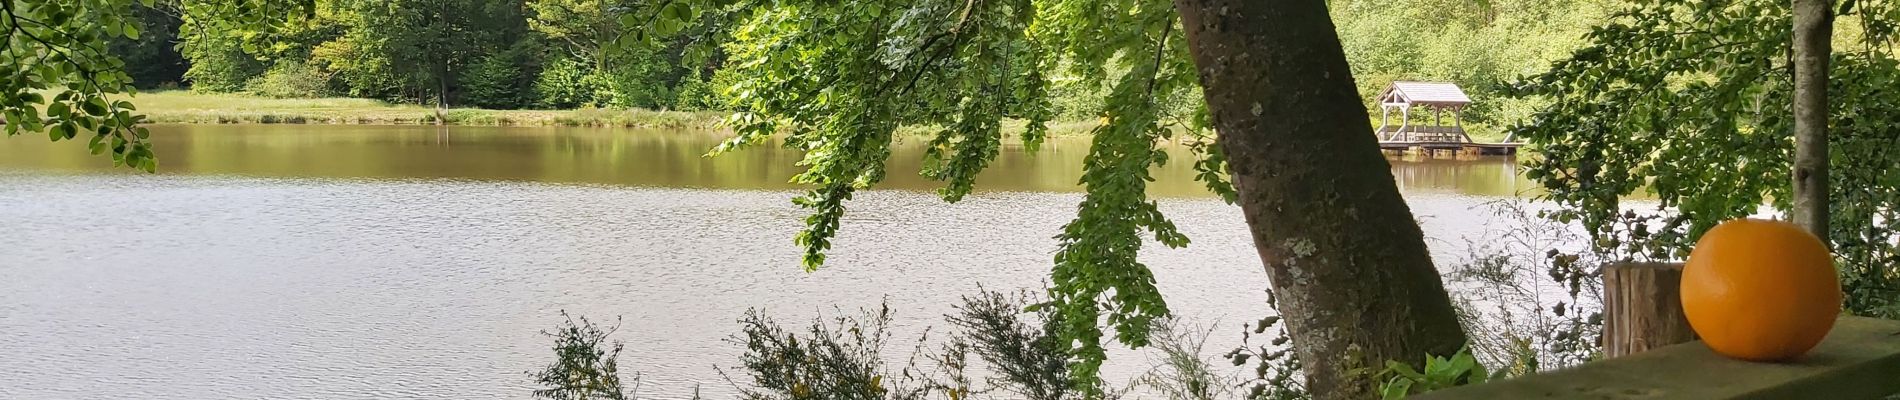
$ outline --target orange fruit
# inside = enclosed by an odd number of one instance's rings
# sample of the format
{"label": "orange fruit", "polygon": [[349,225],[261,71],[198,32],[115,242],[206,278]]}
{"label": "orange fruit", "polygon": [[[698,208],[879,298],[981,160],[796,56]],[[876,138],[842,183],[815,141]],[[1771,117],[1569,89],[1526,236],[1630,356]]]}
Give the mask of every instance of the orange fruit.
{"label": "orange fruit", "polygon": [[1842,294],[1831,254],[1821,240],[1803,228],[1786,222],[1751,219],[1737,219],[1722,223],[1709,231],[1697,242],[1684,267],[1680,290],[1683,310],[1692,328],[1713,352],[1733,358],[1754,361],[1787,361],[1800,356],[1818,344],[1832,327],[1841,309]]}

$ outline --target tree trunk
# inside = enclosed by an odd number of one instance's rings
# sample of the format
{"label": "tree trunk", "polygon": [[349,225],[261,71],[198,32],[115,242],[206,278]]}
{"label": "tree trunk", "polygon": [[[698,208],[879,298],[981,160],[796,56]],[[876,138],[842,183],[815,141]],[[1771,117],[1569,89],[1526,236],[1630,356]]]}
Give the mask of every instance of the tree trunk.
{"label": "tree trunk", "polygon": [[445,110],[447,107],[447,93],[448,89],[447,78],[448,71],[446,66],[442,66],[438,69],[437,78],[438,88],[435,111],[437,125],[446,125],[445,116]]}
{"label": "tree trunk", "polygon": [[1389,359],[1419,364],[1427,354],[1450,355],[1467,342],[1448,295],[1426,249],[1421,231],[1396,186],[1388,163],[1380,153],[1324,0],[1176,0],[1204,91],[1256,247],[1276,291],[1297,354],[1301,357],[1309,389],[1320,399],[1372,399],[1372,375]]}
{"label": "tree trunk", "polygon": [[1794,111],[1795,149],[1793,171],[1793,220],[1825,241],[1828,236],[1828,135],[1827,131],[1828,107],[1827,87],[1833,16],[1829,0],[1794,0]]}

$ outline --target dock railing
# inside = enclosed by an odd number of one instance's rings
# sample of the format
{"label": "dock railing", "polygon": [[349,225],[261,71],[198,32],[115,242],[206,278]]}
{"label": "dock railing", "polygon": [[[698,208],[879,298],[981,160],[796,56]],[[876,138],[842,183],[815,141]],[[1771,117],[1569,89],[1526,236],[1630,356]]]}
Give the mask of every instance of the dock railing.
{"label": "dock railing", "polygon": [[1408,141],[1460,143],[1469,142],[1468,137],[1462,127],[1454,126],[1382,126],[1375,132],[1382,141]]}

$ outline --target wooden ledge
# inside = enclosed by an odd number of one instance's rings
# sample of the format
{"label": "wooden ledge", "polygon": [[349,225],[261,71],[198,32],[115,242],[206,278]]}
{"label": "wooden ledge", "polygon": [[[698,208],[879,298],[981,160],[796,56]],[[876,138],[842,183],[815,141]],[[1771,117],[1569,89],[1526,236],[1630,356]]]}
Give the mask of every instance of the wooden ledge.
{"label": "wooden ledge", "polygon": [[1623,357],[1587,363],[1572,368],[1525,377],[1437,391],[1413,398],[1432,400],[1461,399],[1781,399],[1878,399],[1900,392],[1900,321],[1841,316],[1827,338],[1815,349],[1795,362],[1782,364],[1739,361],[1716,355],[1699,341],[1668,346]]}

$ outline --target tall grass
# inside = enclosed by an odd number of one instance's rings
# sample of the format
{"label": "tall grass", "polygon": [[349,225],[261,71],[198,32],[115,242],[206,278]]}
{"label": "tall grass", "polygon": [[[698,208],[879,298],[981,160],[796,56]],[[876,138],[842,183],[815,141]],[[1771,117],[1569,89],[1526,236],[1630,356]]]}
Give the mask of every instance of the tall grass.
{"label": "tall grass", "polygon": [[1602,323],[1600,266],[1614,257],[1581,246],[1585,239],[1578,228],[1541,217],[1534,205],[1518,201],[1502,201],[1488,204],[1495,216],[1510,228],[1493,231],[1480,238],[1467,238],[1467,256],[1456,262],[1447,277],[1471,342],[1470,347],[1480,361],[1513,377],[1587,362],[1599,356]]}

